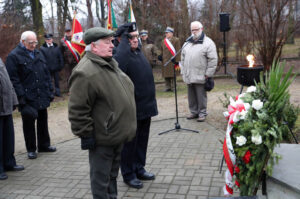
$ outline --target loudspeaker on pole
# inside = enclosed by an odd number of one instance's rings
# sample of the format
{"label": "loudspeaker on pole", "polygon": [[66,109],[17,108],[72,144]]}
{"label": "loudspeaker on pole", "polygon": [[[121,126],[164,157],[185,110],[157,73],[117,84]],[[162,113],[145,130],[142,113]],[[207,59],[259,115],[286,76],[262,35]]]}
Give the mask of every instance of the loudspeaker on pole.
{"label": "loudspeaker on pole", "polygon": [[222,32],[226,32],[230,30],[229,18],[230,14],[228,13],[221,13],[219,14],[220,18],[220,31]]}

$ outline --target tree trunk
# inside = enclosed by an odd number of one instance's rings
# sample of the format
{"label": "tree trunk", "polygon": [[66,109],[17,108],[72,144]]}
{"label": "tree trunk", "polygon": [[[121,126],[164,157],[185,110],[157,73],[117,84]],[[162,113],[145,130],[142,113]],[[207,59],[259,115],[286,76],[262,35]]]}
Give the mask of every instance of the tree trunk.
{"label": "tree trunk", "polygon": [[38,40],[41,43],[43,39],[44,29],[43,23],[42,10],[42,6],[39,0],[30,0],[31,4],[31,7],[33,19],[34,31],[36,32]]}
{"label": "tree trunk", "polygon": [[93,22],[93,15],[91,7],[92,0],[86,0],[86,3],[88,11],[88,24],[87,22],[88,28],[90,28],[94,27]]}

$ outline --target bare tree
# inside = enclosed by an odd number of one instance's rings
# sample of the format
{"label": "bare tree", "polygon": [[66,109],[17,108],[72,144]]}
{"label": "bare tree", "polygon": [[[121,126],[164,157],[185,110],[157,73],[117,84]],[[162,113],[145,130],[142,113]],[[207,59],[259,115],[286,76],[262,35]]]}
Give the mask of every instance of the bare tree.
{"label": "bare tree", "polygon": [[34,29],[37,35],[39,41],[42,41],[43,36],[44,32],[43,18],[42,13],[42,3],[41,5],[40,0],[30,0],[31,4],[32,15],[33,21]]}
{"label": "bare tree", "polygon": [[88,27],[86,28],[92,28],[94,26],[93,23],[94,25],[93,20],[93,15],[91,6],[92,4],[92,0],[86,0],[86,4],[88,12],[88,16],[87,20],[88,24],[87,22]]}
{"label": "bare tree", "polygon": [[[105,18],[105,7],[104,0],[95,0],[96,4],[96,15],[98,20],[102,27],[105,27],[105,20],[108,18]],[[99,14],[99,10],[101,10],[101,13],[100,13]],[[99,15],[101,14],[101,16]]]}
{"label": "bare tree", "polygon": [[265,67],[265,70],[269,70],[271,66],[273,61],[278,61],[280,57],[282,52],[282,48],[291,33],[292,34],[295,30],[299,29],[299,23],[295,24],[293,28],[289,27],[289,19],[293,12],[291,8],[289,3],[293,2],[293,8],[295,5],[295,0],[270,0],[266,1],[252,0],[244,0],[244,4],[240,4],[240,8],[244,11],[248,19],[248,23],[251,33],[254,35],[256,43],[253,43],[258,51],[261,59]]}

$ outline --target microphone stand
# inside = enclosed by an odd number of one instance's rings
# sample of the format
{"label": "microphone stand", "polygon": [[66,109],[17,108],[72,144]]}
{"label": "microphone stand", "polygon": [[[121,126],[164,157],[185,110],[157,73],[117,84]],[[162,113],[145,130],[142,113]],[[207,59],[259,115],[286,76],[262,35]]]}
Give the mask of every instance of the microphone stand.
{"label": "microphone stand", "polygon": [[[173,131],[178,131],[182,129],[182,130],[189,131],[197,133],[199,133],[199,131],[183,128],[181,128],[181,127],[178,120],[178,113],[177,96],[177,91],[176,78],[176,74],[175,67],[173,67],[174,81],[175,98],[176,115],[176,119],[175,128],[164,131],[159,133],[158,135],[160,135]],[[179,51],[177,51],[175,55],[170,58],[164,65],[163,67],[166,67],[171,61],[171,60],[177,56],[187,44],[187,41],[182,47]],[[187,38],[186,42],[187,40],[188,40]]]}

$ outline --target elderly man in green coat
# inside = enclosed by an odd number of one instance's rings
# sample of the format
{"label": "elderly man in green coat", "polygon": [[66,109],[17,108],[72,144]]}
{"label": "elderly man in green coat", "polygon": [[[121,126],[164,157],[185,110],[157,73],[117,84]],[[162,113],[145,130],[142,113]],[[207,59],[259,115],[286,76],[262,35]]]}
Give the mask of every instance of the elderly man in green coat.
{"label": "elderly man in green coat", "polygon": [[118,64],[112,57],[113,47],[112,41],[114,32],[100,27],[95,27],[86,31],[83,36],[83,40],[87,45],[85,50],[86,54],[80,61],[73,71],[69,82],[70,88],[69,111],[69,119],[71,123],[71,128],[73,133],[81,138],[81,148],[85,150],[89,149],[90,176],[92,193],[94,199],[109,199],[117,198],[117,184],[116,179],[118,174],[121,156],[121,152],[124,143],[129,141],[135,136],[136,126],[136,110],[133,84],[126,74],[119,69]]}
{"label": "elderly man in green coat", "polygon": [[[171,62],[166,66],[164,66],[165,63],[176,54],[176,53],[180,48],[181,47],[179,39],[173,35],[174,33],[174,29],[170,27],[167,27],[165,31],[165,37],[162,42],[161,45],[161,55],[158,56],[158,59],[163,62],[162,71],[162,75],[165,80],[165,92],[171,92],[174,86],[174,67],[179,69],[180,54],[173,58]],[[176,70],[176,75],[179,75],[179,70]]]}

